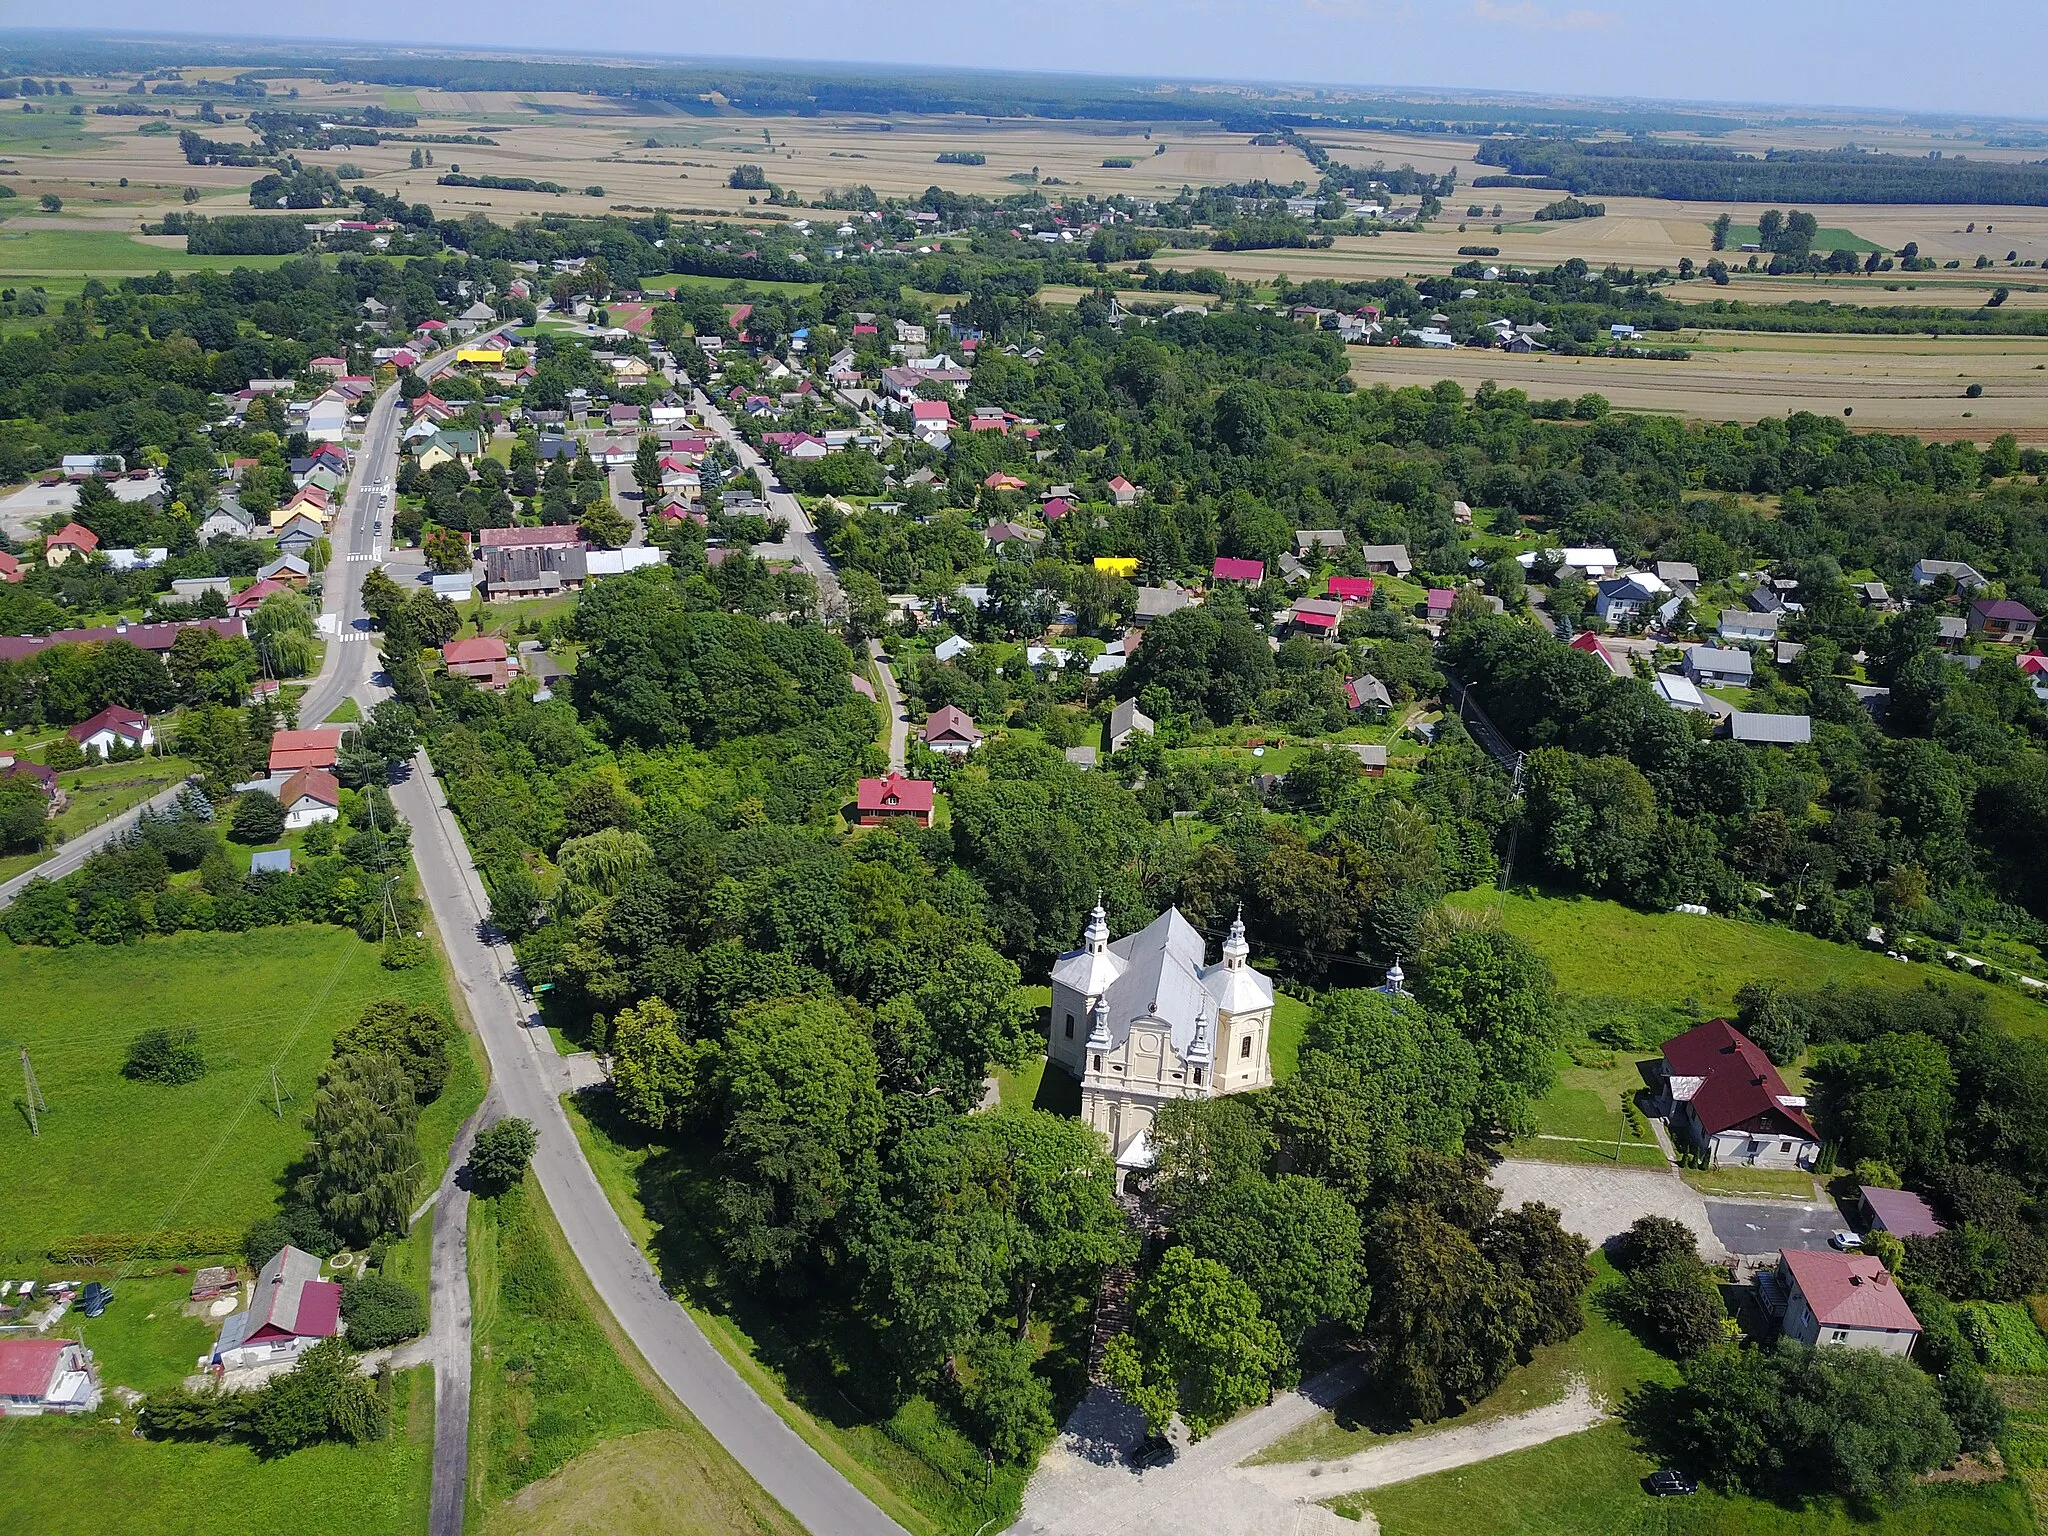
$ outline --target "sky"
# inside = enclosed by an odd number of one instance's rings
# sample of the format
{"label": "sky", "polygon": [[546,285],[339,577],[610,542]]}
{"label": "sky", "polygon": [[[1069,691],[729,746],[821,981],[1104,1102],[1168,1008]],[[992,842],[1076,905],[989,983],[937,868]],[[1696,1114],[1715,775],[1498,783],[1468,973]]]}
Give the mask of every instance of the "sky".
{"label": "sky", "polygon": [[[259,36],[332,37],[345,16],[350,39],[477,48],[820,60],[1081,72],[1128,76],[1511,90],[1671,100],[1859,106],[2048,118],[2041,62],[2048,49],[2048,6],[2041,0],[1974,0],[1954,8],[1924,0],[1323,0],[979,0],[937,5],[924,0],[625,0],[564,4],[556,0],[352,0],[343,7],[281,6],[269,0],[70,0],[62,26]],[[0,3],[0,19],[29,20],[17,7]]]}

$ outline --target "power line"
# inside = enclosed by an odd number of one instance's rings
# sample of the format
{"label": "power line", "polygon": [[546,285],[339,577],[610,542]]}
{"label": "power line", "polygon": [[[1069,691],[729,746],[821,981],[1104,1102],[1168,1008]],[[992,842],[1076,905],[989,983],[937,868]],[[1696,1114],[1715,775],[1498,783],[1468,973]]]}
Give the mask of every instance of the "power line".
{"label": "power line", "polygon": [[21,1060],[24,1082],[24,1100],[30,1120],[32,1135],[39,1139],[39,1113],[47,1113],[47,1104],[44,1100],[32,1066],[29,1049],[25,1044],[21,1049]]}

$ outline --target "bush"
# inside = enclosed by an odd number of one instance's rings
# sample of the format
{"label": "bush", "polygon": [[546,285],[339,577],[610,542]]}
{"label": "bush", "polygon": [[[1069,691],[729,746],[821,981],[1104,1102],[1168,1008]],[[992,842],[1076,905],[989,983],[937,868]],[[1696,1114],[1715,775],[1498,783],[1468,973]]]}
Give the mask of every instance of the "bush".
{"label": "bush", "polygon": [[510,1189],[522,1180],[536,1147],[536,1135],[532,1124],[523,1118],[511,1117],[499,1120],[480,1133],[475,1140],[468,1165],[473,1188],[478,1194],[495,1195]]}
{"label": "bush", "polygon": [[423,938],[410,932],[394,931],[384,941],[380,959],[384,969],[396,970],[413,969],[427,963],[430,957],[428,947]]}
{"label": "bush", "polygon": [[369,1380],[357,1373],[348,1346],[339,1338],[326,1339],[306,1351],[293,1371],[273,1379],[260,1392],[244,1427],[264,1455],[275,1456],[325,1439],[359,1443],[382,1438],[388,1427],[388,1409]]}
{"label": "bush", "polygon": [[259,1269],[288,1244],[323,1258],[339,1251],[342,1241],[324,1222],[313,1207],[295,1203],[278,1214],[255,1223],[241,1239],[241,1251],[252,1269]]}
{"label": "bush", "polygon": [[1964,1302],[1958,1308],[1960,1330],[1985,1368],[1995,1374],[2048,1374],[2048,1343],[2026,1308],[2018,1303]]}
{"label": "bush", "polygon": [[1719,1291],[1704,1266],[1695,1256],[1675,1255],[1636,1271],[1629,1279],[1623,1295],[1632,1317],[1658,1345],[1679,1359],[1691,1359],[1723,1341],[1725,1309]]}
{"label": "bush", "polygon": [[121,1070],[123,1076],[133,1081],[175,1085],[192,1082],[206,1074],[205,1060],[197,1045],[197,1030],[187,1027],[182,1029],[153,1028],[142,1032],[132,1042]]}
{"label": "bush", "polygon": [[1639,1218],[1629,1229],[1612,1240],[1610,1255],[1615,1268],[1625,1275],[1632,1275],[1679,1258],[1698,1260],[1696,1236],[1688,1226],[1672,1218],[1651,1215]]}
{"label": "bush", "polygon": [[144,1233],[92,1233],[68,1236],[51,1244],[42,1255],[51,1263],[71,1267],[97,1268],[133,1260],[172,1260],[213,1255],[236,1250],[241,1238],[230,1229],[165,1229]]}
{"label": "bush", "polygon": [[427,1306],[419,1294],[401,1282],[374,1273],[344,1284],[340,1309],[348,1327],[348,1342],[358,1350],[382,1348],[419,1335],[427,1326]]}
{"label": "bush", "polygon": [[285,812],[275,796],[264,790],[252,790],[240,797],[233,813],[230,836],[237,842],[253,846],[265,845],[280,840],[285,833]]}
{"label": "bush", "polygon": [[254,1400],[250,1394],[225,1392],[216,1388],[201,1392],[174,1390],[149,1396],[139,1414],[139,1426],[147,1438],[210,1441],[224,1438],[237,1428],[244,1413],[252,1408]]}

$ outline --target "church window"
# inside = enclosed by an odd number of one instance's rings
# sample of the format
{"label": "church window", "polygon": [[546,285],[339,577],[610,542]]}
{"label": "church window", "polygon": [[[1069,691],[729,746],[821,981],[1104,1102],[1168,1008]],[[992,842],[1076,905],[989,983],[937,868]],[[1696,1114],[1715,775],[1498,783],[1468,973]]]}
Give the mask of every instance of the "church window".
{"label": "church window", "polygon": [[1240,1053],[1241,1059],[1249,1059],[1252,1051],[1252,1038],[1248,1035],[1241,1040]]}
{"label": "church window", "polygon": [[1193,1084],[1200,1087],[1203,1083],[1203,1070],[1198,1068],[1193,1070]]}
{"label": "church window", "polygon": [[1103,1062],[1102,1055],[1098,1054],[1093,1057],[1093,1069],[1098,1072],[1102,1070]]}
{"label": "church window", "polygon": [[1074,1016],[1069,1012],[1065,1015],[1064,1026],[1064,1033],[1066,1038],[1071,1039],[1074,1035]]}

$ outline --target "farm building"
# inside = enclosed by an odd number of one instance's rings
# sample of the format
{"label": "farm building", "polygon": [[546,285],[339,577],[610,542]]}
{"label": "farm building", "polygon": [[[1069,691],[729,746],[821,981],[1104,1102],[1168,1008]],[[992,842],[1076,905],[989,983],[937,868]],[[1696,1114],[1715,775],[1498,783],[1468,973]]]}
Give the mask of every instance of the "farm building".
{"label": "farm building", "polygon": [[340,1284],[321,1280],[319,1258],[287,1244],[259,1271],[249,1309],[229,1316],[207,1362],[212,1368],[224,1371],[285,1360],[342,1331],[340,1319]]}

